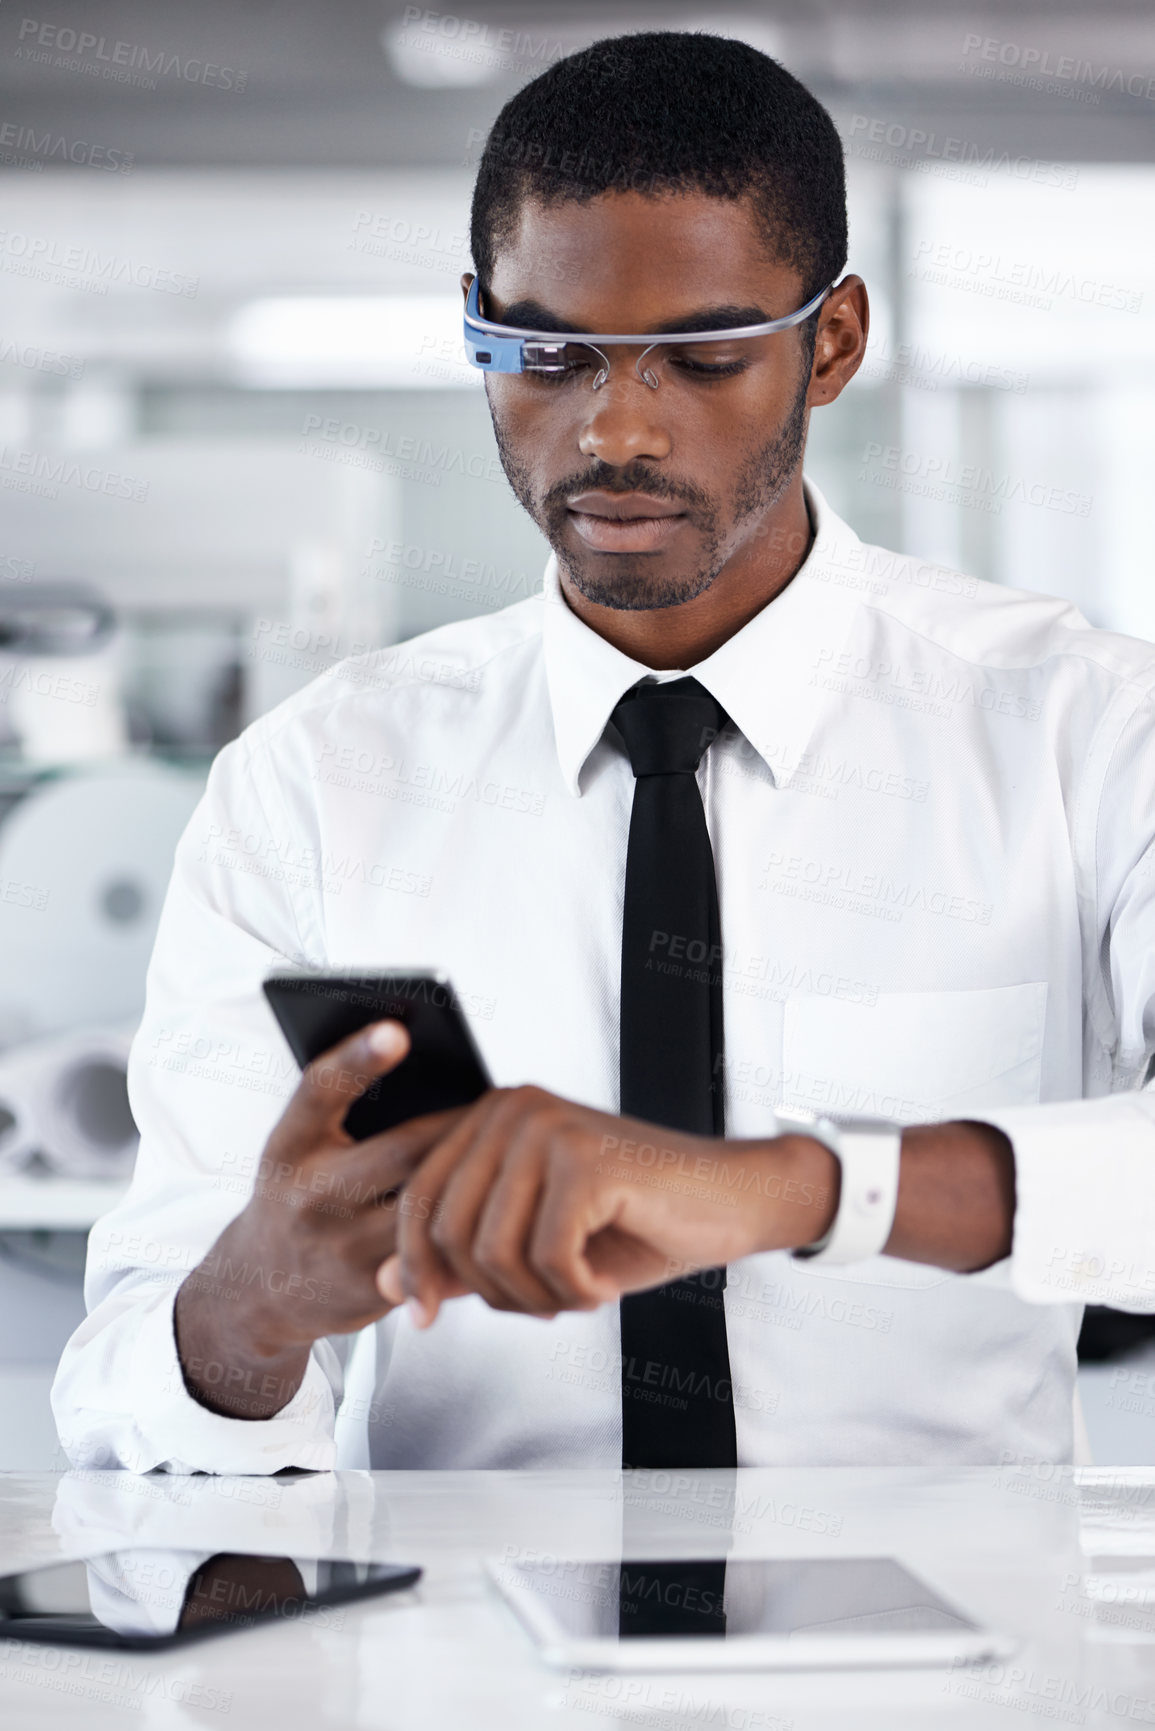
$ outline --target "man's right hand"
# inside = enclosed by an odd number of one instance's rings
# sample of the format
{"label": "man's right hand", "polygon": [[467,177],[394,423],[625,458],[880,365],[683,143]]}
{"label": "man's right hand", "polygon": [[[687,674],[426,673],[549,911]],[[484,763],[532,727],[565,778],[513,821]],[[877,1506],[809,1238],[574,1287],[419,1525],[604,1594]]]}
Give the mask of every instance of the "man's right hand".
{"label": "man's right hand", "polygon": [[342,1126],[353,1100],[407,1056],[410,1038],[399,1022],[381,1022],[363,1030],[312,1063],[266,1145],[250,1201],[181,1286],[175,1305],[176,1342],[187,1388],[202,1405],[233,1418],[270,1418],[290,1401],[304,1378],[313,1341],[327,1335],[356,1332],[393,1308],[376,1287],[376,1270],[395,1249],[399,1188],[437,1135],[449,1128],[465,1107],[427,1116],[382,1136],[355,1143]]}

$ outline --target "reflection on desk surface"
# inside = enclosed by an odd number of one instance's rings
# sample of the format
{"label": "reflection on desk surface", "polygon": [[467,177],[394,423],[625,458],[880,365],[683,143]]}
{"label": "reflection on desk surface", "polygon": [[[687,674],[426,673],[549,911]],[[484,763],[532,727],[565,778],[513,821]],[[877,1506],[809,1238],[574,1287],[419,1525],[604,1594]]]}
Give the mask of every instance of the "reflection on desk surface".
{"label": "reflection on desk surface", "polygon": [[204,1553],[135,1549],[0,1577],[0,1636],[27,1642],[144,1649],[249,1628],[262,1621],[292,1620],[365,1597],[413,1585],[421,1570],[400,1565],[227,1552]]}

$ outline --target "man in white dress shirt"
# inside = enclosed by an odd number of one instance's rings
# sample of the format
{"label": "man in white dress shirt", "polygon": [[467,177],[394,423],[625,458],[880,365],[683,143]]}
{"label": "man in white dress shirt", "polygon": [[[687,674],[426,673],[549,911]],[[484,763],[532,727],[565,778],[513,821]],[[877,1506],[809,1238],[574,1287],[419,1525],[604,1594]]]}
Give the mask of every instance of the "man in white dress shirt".
{"label": "man in white dress shirt", "polygon": [[[491,373],[486,386],[505,473],[554,548],[541,596],[418,639],[406,673],[386,651],[336,667],[223,751],[177,855],[130,1072],[142,1147],[130,1196],[92,1232],[85,1321],[66,1350],[54,1396],[61,1437],[75,1462],[262,1474],[286,1467],[616,1465],[620,1458],[622,1374],[616,1298],[685,1270],[728,1265],[725,1311],[740,1464],[1069,1461],[1076,1334],[1084,1300],[1155,1309],[1155,1110],[1142,1085],[1155,1038],[1155,653],[1147,644],[1093,630],[1072,607],[862,544],[801,475],[808,412],[837,398],[864,356],[867,294],[847,259],[841,149],[826,112],[776,63],[735,41],[665,33],[612,39],[553,67],[506,105],[480,168],[471,235],[485,318],[542,332],[666,334],[762,325],[819,302],[806,319],[754,338],[657,349],[611,345],[603,373]],[[634,776],[609,716],[631,686],[689,671],[730,717],[697,770],[721,901],[726,1140],[681,1135],[618,1116],[618,1007],[623,881]],[[435,963],[450,974],[498,1088],[478,1103],[354,1147],[340,1128],[351,1094],[405,1055],[395,1024],[364,1032],[299,1081],[259,990],[269,970],[287,964],[366,971]],[[850,1264],[798,1258],[887,1190],[855,1187],[835,1142],[777,1118],[782,1108],[906,1125],[879,1253]],[[657,945],[679,967],[699,960],[673,932]],[[662,1370],[638,1372],[662,1400]]]}

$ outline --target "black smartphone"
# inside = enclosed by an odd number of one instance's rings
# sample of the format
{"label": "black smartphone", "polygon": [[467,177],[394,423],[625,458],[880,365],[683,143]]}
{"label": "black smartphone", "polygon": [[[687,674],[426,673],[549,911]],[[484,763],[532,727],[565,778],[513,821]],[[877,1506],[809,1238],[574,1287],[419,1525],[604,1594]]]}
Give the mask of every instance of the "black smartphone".
{"label": "black smartphone", "polygon": [[159,1650],[261,1623],[316,1615],[358,1600],[407,1588],[422,1577],[419,1566],[218,1553],[192,1566],[177,1552],[135,1549],[80,1561],[43,1566],[0,1577],[0,1641],[146,1651]]}
{"label": "black smartphone", "polygon": [[354,974],[336,971],[281,971],[268,976],[263,989],[294,1055],[302,1068],[333,1046],[373,1022],[389,1019],[401,1021],[410,1033],[411,1051],[394,1070],[379,1079],[351,1105],[344,1127],[358,1141],[425,1113],[470,1104],[493,1085],[448,978],[440,972]]}

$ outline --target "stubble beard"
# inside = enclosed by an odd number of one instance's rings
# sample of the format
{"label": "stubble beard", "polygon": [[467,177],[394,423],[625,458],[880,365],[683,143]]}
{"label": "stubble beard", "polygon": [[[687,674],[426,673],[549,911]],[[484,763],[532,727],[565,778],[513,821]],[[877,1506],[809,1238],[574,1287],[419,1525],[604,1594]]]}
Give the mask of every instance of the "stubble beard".
{"label": "stubble beard", "polygon": [[[560,572],[578,594],[594,604],[621,611],[650,611],[679,605],[697,598],[711,587],[728,562],[741,530],[753,519],[761,517],[783,496],[802,460],[807,426],[806,399],[810,376],[807,371],[787,417],[771,441],[748,456],[740,470],[734,488],[731,531],[722,532],[718,502],[705,493],[682,486],[675,489],[639,469],[634,488],[687,503],[687,515],[701,536],[697,573],[679,578],[655,575],[653,555],[591,555],[588,565],[565,546],[562,536],[566,525],[565,498],[584,487],[605,486],[611,491],[621,491],[621,471],[602,471],[596,460],[587,474],[553,487],[544,498],[535,497],[529,474],[505,440],[499,420],[492,416],[500,462],[515,496],[548,540],[556,556]],[[617,475],[618,486],[609,486],[609,478]]]}

